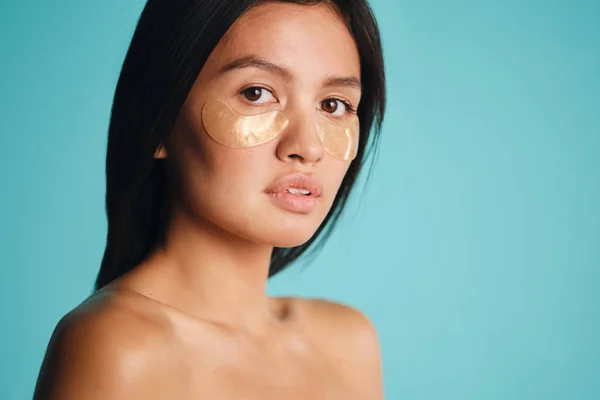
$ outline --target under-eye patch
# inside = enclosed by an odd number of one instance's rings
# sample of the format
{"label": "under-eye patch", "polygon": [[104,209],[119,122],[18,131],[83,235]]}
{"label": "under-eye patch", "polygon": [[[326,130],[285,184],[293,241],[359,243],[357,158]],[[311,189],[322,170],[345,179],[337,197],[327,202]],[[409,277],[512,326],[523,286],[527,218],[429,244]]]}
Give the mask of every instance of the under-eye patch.
{"label": "under-eye patch", "polygon": [[[206,131],[215,141],[228,147],[241,148],[247,148],[266,143],[278,136],[289,125],[289,120],[282,111],[272,111],[255,115],[243,115],[234,110],[224,100],[211,100],[206,103],[202,111],[202,120]],[[359,124],[357,115],[347,120],[332,122],[322,120],[317,123],[317,132],[325,151],[339,160],[353,160],[356,156],[358,147]]]}
{"label": "under-eye patch", "polygon": [[353,116],[350,120],[337,122],[319,121],[317,130],[325,151],[335,158],[345,161],[352,160],[356,157],[358,150],[359,121],[357,116]]}
{"label": "under-eye patch", "polygon": [[251,147],[266,143],[278,136],[285,129],[289,122],[286,116],[281,111],[273,111],[256,115],[244,115],[240,114],[234,110],[225,102],[221,100],[212,100],[206,103],[202,111],[202,118],[204,126],[208,134],[216,141],[226,146],[238,148]]}

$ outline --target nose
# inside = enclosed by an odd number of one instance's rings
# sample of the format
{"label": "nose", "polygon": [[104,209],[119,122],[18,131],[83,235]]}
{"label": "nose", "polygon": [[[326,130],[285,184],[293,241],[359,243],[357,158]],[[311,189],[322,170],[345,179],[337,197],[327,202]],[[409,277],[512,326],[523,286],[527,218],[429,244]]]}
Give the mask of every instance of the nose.
{"label": "nose", "polygon": [[280,133],[280,139],[277,146],[276,152],[279,159],[284,162],[291,162],[298,161],[304,164],[314,164],[318,162],[322,159],[324,152],[323,145],[317,131],[317,121],[312,117],[305,115],[296,114],[289,117],[289,123],[284,132]]}

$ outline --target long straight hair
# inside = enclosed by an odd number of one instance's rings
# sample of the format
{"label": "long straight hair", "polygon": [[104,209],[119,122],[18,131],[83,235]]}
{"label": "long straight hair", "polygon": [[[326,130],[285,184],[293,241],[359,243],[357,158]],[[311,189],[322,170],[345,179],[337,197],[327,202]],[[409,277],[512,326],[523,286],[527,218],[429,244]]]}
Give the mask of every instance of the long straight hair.
{"label": "long straight hair", "polygon": [[[164,160],[156,160],[153,156],[159,145],[165,142],[196,79],[212,51],[227,31],[241,15],[264,0],[148,0],[139,19],[119,76],[114,97],[109,128],[106,162],[106,210],[108,222],[107,243],[95,287],[99,289],[129,271],[144,260],[156,246],[163,242],[168,215],[167,174]],[[357,111],[360,121],[359,152],[347,171],[330,211],[312,238],[302,245],[290,248],[274,248],[268,276],[274,276],[309,250],[313,251],[319,248],[330,234],[344,207],[359,173],[372,150],[377,149],[386,100],[384,66],[379,32],[375,18],[366,0],[323,0],[339,11],[354,38],[359,52],[363,90],[361,102]],[[308,5],[318,4],[320,0],[279,0],[284,2]]]}

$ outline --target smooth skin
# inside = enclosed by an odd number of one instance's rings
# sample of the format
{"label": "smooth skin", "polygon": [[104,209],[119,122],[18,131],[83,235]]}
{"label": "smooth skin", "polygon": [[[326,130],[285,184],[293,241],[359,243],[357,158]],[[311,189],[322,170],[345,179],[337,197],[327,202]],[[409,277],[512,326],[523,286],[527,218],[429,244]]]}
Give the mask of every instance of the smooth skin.
{"label": "smooth skin", "polygon": [[[325,152],[316,132],[318,118],[346,118],[351,112],[343,102],[356,109],[361,97],[359,56],[353,38],[337,12],[329,5],[304,6],[285,3],[267,2],[250,10],[237,21],[211,55],[194,84],[170,138],[157,157],[165,157],[174,169],[173,207],[165,243],[129,273],[98,291],[60,321],[51,339],[36,388],[35,400],[230,399],[319,399],[383,399],[380,351],[376,332],[367,318],[354,308],[324,300],[268,297],[265,291],[273,246],[295,246],[307,241],[325,218],[351,161],[339,161]],[[246,149],[225,147],[210,138],[198,117],[202,105],[215,97],[253,114],[282,109],[290,119],[290,124],[276,139],[262,145]],[[315,209],[308,213],[296,213],[276,207],[265,192],[276,179],[298,171],[322,183],[323,190]]]}

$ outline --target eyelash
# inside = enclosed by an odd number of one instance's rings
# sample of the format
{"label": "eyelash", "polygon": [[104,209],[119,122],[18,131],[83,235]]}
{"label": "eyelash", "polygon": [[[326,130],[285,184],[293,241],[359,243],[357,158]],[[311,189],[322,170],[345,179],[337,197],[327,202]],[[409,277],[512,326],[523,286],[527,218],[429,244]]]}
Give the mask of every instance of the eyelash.
{"label": "eyelash", "polygon": [[350,105],[350,103],[342,99],[336,98],[332,97],[334,98],[330,98],[326,99],[326,100],[330,99],[339,101],[345,105],[347,110],[351,113],[354,114],[356,113],[356,109]]}
{"label": "eyelash", "polygon": [[[334,97],[330,97],[323,100],[321,101],[329,100],[333,100],[341,102],[345,106],[347,111],[352,114],[356,114],[356,109],[347,101],[346,100]],[[245,92],[249,90],[250,89],[260,89],[268,91],[271,95],[278,100],[277,97],[273,91],[263,86],[250,86],[241,90],[238,94],[238,96],[243,96]]]}

